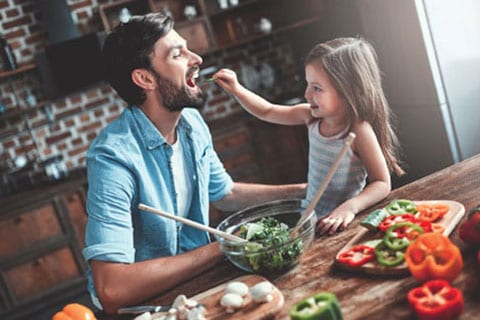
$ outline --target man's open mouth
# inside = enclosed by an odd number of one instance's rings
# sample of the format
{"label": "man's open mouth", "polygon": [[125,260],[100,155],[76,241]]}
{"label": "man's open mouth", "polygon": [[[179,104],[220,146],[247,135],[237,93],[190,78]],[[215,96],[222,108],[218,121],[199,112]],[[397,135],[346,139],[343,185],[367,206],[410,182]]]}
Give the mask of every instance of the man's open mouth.
{"label": "man's open mouth", "polygon": [[189,87],[194,88],[196,87],[196,77],[197,79],[199,75],[198,73],[198,69],[195,69],[193,70],[187,74],[186,83]]}

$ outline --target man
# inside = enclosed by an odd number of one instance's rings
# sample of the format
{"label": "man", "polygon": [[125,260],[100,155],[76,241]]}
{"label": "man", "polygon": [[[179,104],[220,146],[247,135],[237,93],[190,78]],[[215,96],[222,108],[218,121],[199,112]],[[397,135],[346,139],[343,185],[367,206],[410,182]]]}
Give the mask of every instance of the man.
{"label": "man", "polygon": [[197,110],[205,103],[200,88],[195,84],[202,58],[187,48],[185,40],[172,29],[173,23],[169,17],[159,14],[132,17],[129,22],[118,27],[106,38],[103,51],[107,79],[122,98],[130,104],[118,119],[106,127],[93,142],[87,154],[88,190],[85,258],[89,263],[89,287],[94,303],[108,313],[113,313],[120,307],[138,303],[207,270],[224,258],[217,243],[210,243],[207,233],[138,209],[138,204],[142,203],[208,225],[209,201],[222,211],[235,211],[250,205],[270,200],[294,197],[302,198],[305,194],[305,184],[274,186],[234,183],[226,172],[215,152],[208,128]]}

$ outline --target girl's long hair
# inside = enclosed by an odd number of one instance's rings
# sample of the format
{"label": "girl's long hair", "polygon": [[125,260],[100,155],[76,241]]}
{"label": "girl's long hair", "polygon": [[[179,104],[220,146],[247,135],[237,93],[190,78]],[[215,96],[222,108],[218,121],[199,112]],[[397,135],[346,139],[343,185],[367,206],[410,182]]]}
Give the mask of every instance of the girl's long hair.
{"label": "girl's long hair", "polygon": [[334,86],[347,102],[349,106],[351,125],[357,120],[366,121],[370,123],[376,135],[390,171],[400,175],[405,174],[399,163],[399,142],[391,123],[392,115],[382,87],[380,70],[378,66],[377,56],[372,46],[362,38],[337,38],[317,45],[309,52],[305,60],[305,64],[318,63],[325,70]]}

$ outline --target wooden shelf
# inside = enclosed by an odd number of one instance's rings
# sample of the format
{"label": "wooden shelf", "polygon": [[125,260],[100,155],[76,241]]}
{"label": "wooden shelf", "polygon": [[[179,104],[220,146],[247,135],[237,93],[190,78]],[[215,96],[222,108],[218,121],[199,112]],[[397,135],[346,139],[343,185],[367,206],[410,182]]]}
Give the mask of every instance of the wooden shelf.
{"label": "wooden shelf", "polygon": [[0,74],[0,79],[2,79],[20,74],[26,72],[36,69],[36,64],[34,63],[28,63],[30,64],[25,64],[14,70],[6,71],[1,71]]}
{"label": "wooden shelf", "polygon": [[228,8],[224,9],[217,8],[216,10],[213,10],[207,14],[212,18],[226,14],[233,12],[241,8],[254,4],[255,4],[260,2],[264,0],[249,0],[245,1],[239,2],[239,4],[235,6],[229,6]]}
{"label": "wooden shelf", "polygon": [[313,18],[306,19],[289,25],[274,29],[270,33],[266,34],[259,34],[248,37],[241,40],[237,40],[231,43],[219,46],[209,51],[207,54],[217,52],[219,51],[237,47],[247,43],[267,37],[285,32],[304,26],[318,22],[320,19],[317,17],[311,17]]}

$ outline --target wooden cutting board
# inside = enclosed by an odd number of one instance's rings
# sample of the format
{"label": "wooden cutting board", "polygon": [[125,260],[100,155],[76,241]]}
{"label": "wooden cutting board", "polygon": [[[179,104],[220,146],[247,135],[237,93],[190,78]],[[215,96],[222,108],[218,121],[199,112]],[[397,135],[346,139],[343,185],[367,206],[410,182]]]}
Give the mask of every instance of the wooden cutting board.
{"label": "wooden cutting board", "polygon": [[[205,317],[209,320],[224,320],[228,319],[243,320],[256,320],[272,318],[284,305],[284,297],[280,290],[274,286],[272,294],[273,300],[267,303],[257,303],[253,301],[249,297],[244,300],[244,304],[242,308],[233,313],[226,313],[225,308],[220,305],[220,300],[224,293],[224,290],[227,284],[232,281],[240,281],[244,283],[250,288],[260,282],[268,280],[258,275],[251,274],[236,278],[228,282],[219,285],[213,288],[188,298],[192,299],[205,306],[206,312]],[[160,315],[159,313],[154,315]]]}
{"label": "wooden cutting board", "polygon": [[[350,240],[338,253],[335,258],[335,265],[342,269],[350,271],[370,274],[393,275],[409,275],[409,270],[406,262],[396,267],[386,267],[381,265],[375,261],[370,262],[358,267],[353,267],[338,262],[338,258],[341,253],[356,245],[364,243],[371,240],[380,239],[384,237],[384,232],[374,232],[362,227],[363,230]],[[462,218],[465,213],[465,207],[460,203],[455,201],[443,200],[432,200],[428,201],[413,201],[417,204],[447,204],[450,206],[450,210],[445,215],[442,219],[436,222],[442,225],[445,229],[443,234],[448,236],[451,233]]]}

